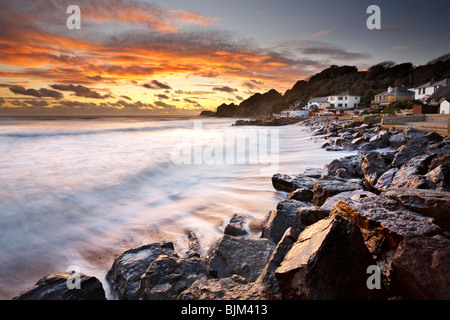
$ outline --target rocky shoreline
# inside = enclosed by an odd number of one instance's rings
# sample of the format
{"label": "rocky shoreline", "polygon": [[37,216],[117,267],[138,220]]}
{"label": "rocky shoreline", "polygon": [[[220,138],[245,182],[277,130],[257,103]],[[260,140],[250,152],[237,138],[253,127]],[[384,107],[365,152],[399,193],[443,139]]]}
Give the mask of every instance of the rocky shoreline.
{"label": "rocky shoreline", "polygon": [[[329,151],[358,150],[355,155],[334,160],[321,169],[311,168],[298,175],[275,174],[272,178],[273,188],[286,192],[286,199],[279,202],[276,208],[268,213],[260,225],[261,237],[257,239],[246,237],[251,218],[236,214],[231,218],[221,237],[202,255],[195,233],[188,234],[189,250],[181,256],[170,242],[153,243],[126,251],[116,258],[106,278],[117,298],[125,300],[223,300],[360,299],[450,299],[450,138],[410,128],[406,130],[388,129],[349,120],[306,120],[301,123],[311,128],[313,138],[328,139],[323,148]],[[67,289],[68,274],[52,274],[38,281],[35,286],[19,294],[15,299],[105,299],[105,292],[99,279],[81,274],[81,290]]]}

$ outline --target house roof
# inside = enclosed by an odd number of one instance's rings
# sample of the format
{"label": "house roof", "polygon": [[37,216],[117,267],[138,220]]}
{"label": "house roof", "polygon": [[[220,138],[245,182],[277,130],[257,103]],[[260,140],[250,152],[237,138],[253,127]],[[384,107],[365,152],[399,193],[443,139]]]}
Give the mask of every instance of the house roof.
{"label": "house roof", "polygon": [[309,103],[316,102],[326,102],[328,98],[329,97],[312,97],[314,98],[310,98]]}
{"label": "house roof", "polygon": [[412,95],[416,94],[412,91],[408,90],[404,88],[398,87],[396,87],[391,90],[393,91],[386,91],[376,95],[376,96],[380,96],[397,95]]}
{"label": "house roof", "polygon": [[450,99],[450,85],[446,85],[439,88],[428,98],[431,100],[436,99],[440,99],[442,98],[446,99]]}
{"label": "house roof", "polygon": [[340,93],[336,96],[359,96],[354,93],[350,91],[347,91]]}
{"label": "house roof", "polygon": [[438,81],[430,81],[416,88],[423,88],[436,86],[449,85],[450,85],[450,78],[445,78],[445,79]]}

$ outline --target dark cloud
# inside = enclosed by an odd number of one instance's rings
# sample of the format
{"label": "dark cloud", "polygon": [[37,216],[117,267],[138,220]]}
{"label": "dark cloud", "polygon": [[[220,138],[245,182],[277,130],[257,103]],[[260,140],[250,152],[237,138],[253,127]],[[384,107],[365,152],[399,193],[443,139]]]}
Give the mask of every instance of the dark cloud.
{"label": "dark cloud", "polygon": [[103,79],[104,78],[99,75],[95,76],[86,76],[86,78],[91,80],[98,81],[102,81]]}
{"label": "dark cloud", "polygon": [[160,99],[169,99],[170,97],[164,94],[158,94],[154,96],[158,97]]}
{"label": "dark cloud", "polygon": [[51,90],[44,88],[38,89],[40,90],[32,89],[27,89],[23,87],[16,85],[9,88],[10,91],[16,94],[26,95],[41,98],[45,97],[58,99],[63,98],[63,94],[57,91]]}
{"label": "dark cloud", "polygon": [[76,85],[76,86],[71,84],[67,85],[61,84],[53,84],[55,85],[50,85],[50,87],[56,90],[74,92],[75,96],[88,98],[99,99],[103,99],[113,97],[109,94],[105,95],[102,95],[99,93],[90,89],[90,88],[80,85]]}
{"label": "dark cloud", "polygon": [[217,91],[229,93],[237,92],[238,90],[234,88],[232,88],[228,86],[223,86],[219,87],[213,87],[212,91]]}
{"label": "dark cloud", "polygon": [[197,108],[202,108],[202,106],[197,101],[190,99],[186,98],[182,100],[196,107]]}
{"label": "dark cloud", "polygon": [[125,99],[128,100],[133,100],[129,97],[124,95],[121,95],[120,97]]}
{"label": "dark cloud", "polygon": [[153,90],[165,89],[169,90],[172,89],[167,83],[163,83],[156,80],[152,80],[150,83],[142,85],[144,87],[148,89],[155,89]]}
{"label": "dark cloud", "polygon": [[341,60],[346,60],[350,61],[360,59],[365,59],[370,58],[370,55],[365,53],[361,53],[349,52],[344,49],[339,48],[335,48],[329,47],[330,48],[322,47],[311,47],[309,48],[305,48],[302,50],[303,54],[309,55],[313,55],[317,56],[318,55],[325,56],[329,58]]}
{"label": "dark cloud", "polygon": [[253,89],[259,86],[264,85],[264,83],[260,81],[256,80],[248,80],[243,82],[242,85],[243,86],[249,89]]}

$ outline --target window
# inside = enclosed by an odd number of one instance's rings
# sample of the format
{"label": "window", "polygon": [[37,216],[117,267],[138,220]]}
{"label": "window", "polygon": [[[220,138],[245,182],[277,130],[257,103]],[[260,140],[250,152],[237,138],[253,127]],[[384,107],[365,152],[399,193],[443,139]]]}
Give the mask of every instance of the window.
{"label": "window", "polygon": [[345,100],[348,100],[348,97],[346,95]]}
{"label": "window", "polygon": [[338,97],[338,100],[343,100],[343,97]]}

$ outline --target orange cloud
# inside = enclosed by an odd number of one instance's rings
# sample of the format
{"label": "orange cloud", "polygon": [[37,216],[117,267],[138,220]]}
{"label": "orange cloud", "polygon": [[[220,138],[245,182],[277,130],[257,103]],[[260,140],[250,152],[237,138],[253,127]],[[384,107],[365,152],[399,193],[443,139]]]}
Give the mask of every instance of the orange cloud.
{"label": "orange cloud", "polygon": [[404,50],[408,48],[408,46],[401,45],[399,46],[394,46],[393,49],[397,51]]}
{"label": "orange cloud", "polygon": [[332,33],[334,31],[328,30],[323,30],[323,31],[316,33],[313,34],[314,38],[315,37],[323,35]]}

